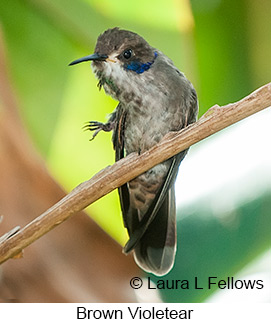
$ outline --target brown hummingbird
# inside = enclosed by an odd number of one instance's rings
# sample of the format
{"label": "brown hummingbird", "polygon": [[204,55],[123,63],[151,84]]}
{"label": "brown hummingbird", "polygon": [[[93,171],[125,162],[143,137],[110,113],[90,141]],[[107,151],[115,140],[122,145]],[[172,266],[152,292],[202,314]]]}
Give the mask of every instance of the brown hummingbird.
{"label": "brown hummingbird", "polygon": [[[168,133],[172,131],[177,131],[196,121],[198,110],[198,104],[196,92],[192,85],[167,56],[157,49],[152,47],[139,35],[130,31],[114,28],[107,30],[98,37],[94,54],[81,58],[69,64],[73,65],[85,61],[92,61],[92,68],[99,81],[98,86],[104,88],[105,92],[111,96],[119,102],[117,107],[110,117],[107,123],[94,122],[92,121],[87,124],[87,129],[94,131],[93,138],[101,131],[113,131],[113,144],[115,151],[116,161],[134,152],[143,153],[155,145]],[[159,276],[164,275],[170,271],[174,263],[176,248],[176,214],[174,184],[180,164],[187,152],[186,150],[159,164],[136,178],[118,188],[124,224],[128,231],[129,239],[124,248],[125,253],[133,252],[136,263],[144,270]]]}

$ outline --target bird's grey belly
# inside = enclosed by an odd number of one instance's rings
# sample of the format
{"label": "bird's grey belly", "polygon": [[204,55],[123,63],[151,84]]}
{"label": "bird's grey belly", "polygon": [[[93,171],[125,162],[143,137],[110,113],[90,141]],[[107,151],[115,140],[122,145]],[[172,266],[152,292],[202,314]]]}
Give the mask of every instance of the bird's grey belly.
{"label": "bird's grey belly", "polygon": [[[142,153],[149,149],[158,143],[169,130],[167,128],[166,122],[163,118],[159,119],[153,117],[153,116],[135,109],[137,111],[128,112],[125,124],[124,142],[124,146],[126,154],[127,155],[133,152]],[[130,195],[130,202],[132,207],[138,210],[139,219],[145,214],[152,202],[164,181],[170,166],[170,161],[166,161],[157,165],[128,183]]]}
{"label": "bird's grey belly", "polygon": [[149,149],[158,143],[164,136],[167,133],[171,130],[171,126],[170,121],[166,113],[161,113],[160,117],[155,109],[147,108],[145,109],[137,107],[133,107],[128,110],[125,123],[124,139],[125,145],[125,150],[127,155],[134,152],[142,153]]}
{"label": "bird's grey belly", "polygon": [[170,161],[166,161],[157,165],[143,174],[134,179],[128,183],[129,190],[130,194],[130,202],[132,207],[138,210],[139,219],[141,219],[147,211],[155,197],[165,180],[168,170],[170,166]]}

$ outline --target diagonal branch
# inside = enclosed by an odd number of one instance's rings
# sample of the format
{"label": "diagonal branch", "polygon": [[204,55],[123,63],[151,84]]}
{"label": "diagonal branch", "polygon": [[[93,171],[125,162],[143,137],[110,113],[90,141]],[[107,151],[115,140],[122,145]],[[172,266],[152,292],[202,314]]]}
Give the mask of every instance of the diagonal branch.
{"label": "diagonal branch", "polygon": [[0,239],[0,264],[19,253],[26,247],[55,227],[66,220],[70,217],[110,192],[161,162],[171,157],[192,145],[213,134],[257,112],[271,106],[271,82],[255,91],[246,97],[239,101],[222,107],[216,105],[210,108],[197,122],[178,132],[173,132],[166,135],[160,143],[148,151],[140,155],[134,153],[119,161],[114,164],[103,169],[89,180],[81,184],[48,210],[20,230],[6,235]]}

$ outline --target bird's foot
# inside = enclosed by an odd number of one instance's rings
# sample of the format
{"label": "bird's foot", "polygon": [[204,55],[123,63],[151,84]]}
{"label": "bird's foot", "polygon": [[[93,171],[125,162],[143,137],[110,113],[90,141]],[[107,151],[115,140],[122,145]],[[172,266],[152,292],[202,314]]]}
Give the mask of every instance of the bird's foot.
{"label": "bird's foot", "polygon": [[94,131],[92,138],[89,140],[92,141],[101,130],[106,132],[110,132],[114,127],[114,123],[112,122],[103,123],[95,121],[88,121],[83,127],[84,130],[89,131]]}

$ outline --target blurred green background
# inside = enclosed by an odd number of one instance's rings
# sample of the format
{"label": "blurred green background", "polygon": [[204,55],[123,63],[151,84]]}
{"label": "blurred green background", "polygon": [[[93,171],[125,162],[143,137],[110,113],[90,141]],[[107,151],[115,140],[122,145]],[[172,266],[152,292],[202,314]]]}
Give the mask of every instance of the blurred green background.
{"label": "blurred green background", "polygon": [[[51,173],[67,192],[115,160],[111,142],[111,134],[101,133],[94,141],[88,142],[92,134],[82,132],[82,127],[87,120],[105,121],[107,115],[113,111],[117,103],[97,88],[97,82],[88,64],[81,64],[75,67],[67,67],[72,60],[92,53],[98,35],[106,29],[117,26],[139,33],[153,46],[158,48],[171,58],[193,83],[198,93],[200,104],[200,116],[214,104],[223,105],[240,99],[270,80],[271,70],[270,58],[271,48],[271,2],[267,0],[254,1],[250,0],[133,0],[129,1],[119,0],[1,0],[0,5],[0,22],[6,45],[10,73],[19,104],[22,118],[36,146],[46,161]],[[234,205],[235,226],[224,226],[211,207],[208,196],[185,206],[179,203],[178,232],[179,247],[174,268],[167,279],[192,279],[196,276],[203,280],[210,276],[228,277],[234,275],[270,248],[271,242],[270,210],[271,206],[271,188],[255,190],[255,194]],[[124,244],[127,238],[123,227],[117,193],[113,192],[87,209],[93,219],[120,243]],[[162,300],[172,302],[204,302],[215,290],[161,290]],[[202,160],[198,160],[195,173],[200,174],[205,171]],[[237,192],[241,194],[244,183],[240,181]],[[192,149],[204,148],[205,141]],[[235,182],[226,188],[237,187]],[[231,168],[222,171],[231,173]],[[265,179],[270,173],[261,175]],[[203,184],[208,188],[208,180]],[[261,160],[261,151],[257,157]]]}

